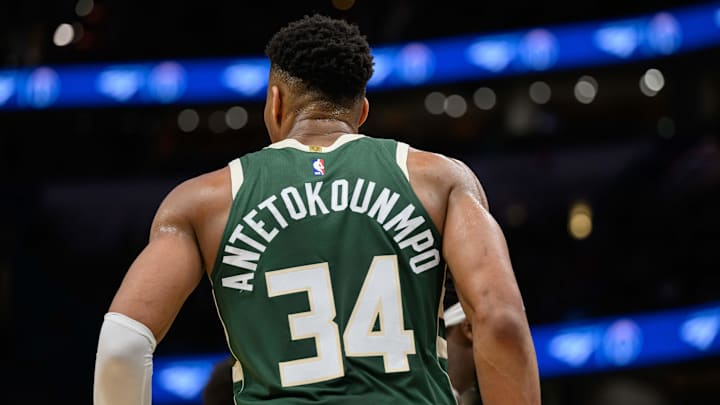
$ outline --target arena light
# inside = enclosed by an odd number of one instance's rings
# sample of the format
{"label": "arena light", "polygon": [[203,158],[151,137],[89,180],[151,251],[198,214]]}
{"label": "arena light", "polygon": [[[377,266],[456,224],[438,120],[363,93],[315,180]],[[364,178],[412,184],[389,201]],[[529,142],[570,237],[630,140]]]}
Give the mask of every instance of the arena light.
{"label": "arena light", "polygon": [[200,121],[198,113],[192,109],[185,109],[179,113],[177,120],[178,127],[184,132],[190,132],[196,129]]}
{"label": "arena light", "polygon": [[440,92],[435,91],[428,94],[425,98],[425,106],[429,113],[436,115],[442,114],[445,110],[445,102],[446,98],[444,94]]}
{"label": "arena light", "polygon": [[368,83],[368,88],[382,87],[383,85],[387,85],[386,79],[393,73],[394,68],[393,64],[395,60],[393,52],[386,49],[378,48],[373,51],[373,61],[374,63],[373,68],[374,72]]}
{"label": "arena light", "polygon": [[532,101],[538,104],[546,104],[550,100],[552,93],[550,86],[546,83],[542,81],[533,82],[529,88],[529,95]]}
{"label": "arena light", "polygon": [[580,201],[575,203],[574,203],[569,212],[568,221],[568,231],[573,238],[579,240],[585,239],[591,234],[593,226],[592,213],[591,207],[585,202]]}
{"label": "arena light", "polygon": [[598,85],[596,80],[592,77],[587,75],[581,77],[577,82],[574,87],[574,92],[576,99],[580,102],[584,104],[588,104],[593,102],[597,94],[598,89]]}
{"label": "arena light", "polygon": [[630,57],[636,50],[640,43],[639,33],[633,21],[614,23],[600,29],[596,33],[594,38],[595,42],[599,48],[611,54],[624,59]]}
{"label": "arena light", "polygon": [[476,90],[473,95],[473,100],[475,104],[479,109],[484,110],[491,110],[495,106],[496,102],[496,95],[494,91],[490,88],[486,87],[481,87]]}
{"label": "arena light", "polygon": [[714,310],[702,311],[695,314],[682,324],[680,331],[680,335],[685,342],[701,351],[707,351],[715,341],[720,330],[720,311]]}
{"label": "arena light", "polygon": [[15,92],[15,88],[16,82],[14,76],[8,75],[0,75],[0,107],[6,103]]}
{"label": "arena light", "polygon": [[663,76],[662,72],[657,69],[648,69],[643,75],[640,80],[640,89],[642,93],[649,97],[653,97],[659,92],[661,91],[665,84],[664,76]]}
{"label": "arena light", "polygon": [[515,57],[516,52],[515,47],[516,38],[511,37],[498,37],[479,40],[471,45],[467,52],[469,60],[474,64],[490,72],[498,73],[504,70],[512,61]]}
{"label": "arena light", "polygon": [[228,88],[239,93],[240,95],[251,96],[255,95],[265,88],[267,77],[269,73],[269,67],[259,63],[245,63],[241,62],[230,66],[225,69],[222,74],[222,83]]}
{"label": "arena light", "polygon": [[42,109],[47,108],[54,104],[60,95],[62,86],[59,74],[55,69],[43,66],[33,70],[27,79],[24,97],[24,102],[32,108]]}
{"label": "arena light", "polygon": [[179,63],[172,61],[167,61],[157,65],[149,72],[148,85],[149,92],[154,99],[163,104],[171,103],[179,100],[183,95],[187,87],[187,73],[184,67]]}
{"label": "arena light", "polygon": [[649,22],[646,33],[649,46],[657,53],[665,55],[669,55],[674,53],[681,47],[683,40],[683,31],[678,20],[672,13],[666,12],[661,12],[654,15]]}
{"label": "arena light", "polygon": [[424,83],[431,79],[435,69],[436,63],[436,57],[434,51],[424,44],[418,42],[409,44],[403,47],[397,55],[397,63],[396,70],[400,80],[412,85],[419,85]]}
{"label": "arena light", "polygon": [[[612,371],[621,371],[630,368],[672,363],[720,355],[720,302],[709,302],[703,305],[661,311],[625,314],[620,316],[578,320],[544,325],[531,325],[531,334],[536,352],[540,378],[545,378]],[[209,379],[215,365],[229,358],[229,352],[214,353],[179,356],[155,356],[152,383],[153,404],[202,404],[202,389]]]}
{"label": "arena light", "polygon": [[75,7],[75,11],[78,16],[83,17],[89,15],[92,11],[94,7],[94,1],[92,0],[78,0]]}
{"label": "arena light", "polygon": [[532,328],[533,339],[536,345],[541,376],[548,377],[652,365],[673,363],[679,361],[700,358],[720,352],[720,341],[717,337],[720,331],[720,302],[705,305],[651,313],[635,314],[576,322],[564,325],[560,324]]}
{"label": "arena light", "polygon": [[467,104],[465,100],[462,96],[455,94],[449,96],[445,99],[444,108],[445,112],[451,117],[458,118],[462,116],[466,113],[467,109]]}
{"label": "arena light", "polygon": [[152,387],[153,403],[163,404],[192,403],[198,404],[202,403],[202,392],[210,377],[215,364],[228,358],[229,354],[220,353],[196,356],[156,356],[153,360],[154,370],[152,380]]}
{"label": "arena light", "polygon": [[248,120],[248,113],[246,109],[240,106],[234,106],[229,108],[225,115],[226,125],[230,128],[236,130],[243,128],[247,124]]}
{"label": "arena light", "polygon": [[143,84],[145,76],[143,70],[130,67],[121,67],[119,68],[111,68],[100,73],[97,80],[96,87],[98,92],[120,102],[124,102],[130,99],[136,95]]}
{"label": "arena light", "polygon": [[[368,84],[368,92],[402,88],[480,80],[542,71],[574,69],[645,60],[720,46],[720,30],[718,26],[718,6],[705,4],[652,13],[618,20],[596,21],[539,28],[535,27],[498,33],[486,33],[414,42],[374,46],[371,51],[375,59],[375,72]],[[269,64],[264,56],[122,63],[117,62],[79,65],[44,66],[56,73],[53,85],[59,92],[41,108],[85,107],[97,108],[119,106],[182,103],[231,103],[262,100],[265,95]],[[4,110],[38,108],[31,100],[36,97],[34,83],[29,83],[33,72],[41,66],[0,71],[0,78],[14,76],[15,91],[0,107]],[[135,70],[141,74],[140,86],[130,98],[118,98],[99,91],[96,84],[100,75],[108,70]],[[73,38],[80,38],[76,28],[63,26],[58,33],[57,44],[69,45]],[[75,4],[78,14],[90,13],[94,4],[91,0],[80,0]],[[577,89],[587,103],[594,99],[586,95],[594,91],[584,84]]]}
{"label": "arena light", "polygon": [[67,46],[73,41],[74,35],[74,29],[71,24],[63,23],[58,26],[54,32],[53,38],[53,42],[56,46],[61,47]]}

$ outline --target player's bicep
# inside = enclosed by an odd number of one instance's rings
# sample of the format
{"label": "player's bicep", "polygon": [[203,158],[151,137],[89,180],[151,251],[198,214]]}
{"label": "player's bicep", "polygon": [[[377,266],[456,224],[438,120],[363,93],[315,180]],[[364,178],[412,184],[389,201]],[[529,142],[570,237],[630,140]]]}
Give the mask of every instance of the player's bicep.
{"label": "player's bicep", "polygon": [[505,239],[502,230],[483,204],[482,197],[474,187],[460,187],[453,188],[449,197],[443,240],[443,254],[450,269],[459,296],[464,308],[468,315],[490,316],[505,311],[523,311],[521,296],[513,271]]}
{"label": "player's bicep", "polygon": [[181,198],[171,193],[161,206],[152,225],[149,242],[131,265],[111,304],[109,311],[122,313],[146,325],[153,333],[158,341],[163,338],[186,299],[197,286],[203,275],[201,255],[191,226],[186,217]]}

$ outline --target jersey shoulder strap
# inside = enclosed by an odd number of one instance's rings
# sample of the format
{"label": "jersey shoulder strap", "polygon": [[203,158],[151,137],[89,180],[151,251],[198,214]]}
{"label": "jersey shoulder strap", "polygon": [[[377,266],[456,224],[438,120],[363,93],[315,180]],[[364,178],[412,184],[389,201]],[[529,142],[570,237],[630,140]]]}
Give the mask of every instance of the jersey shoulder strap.
{"label": "jersey shoulder strap", "polygon": [[232,199],[234,200],[239,190],[242,185],[244,179],[243,168],[240,158],[236,158],[228,163],[230,173],[231,185]]}

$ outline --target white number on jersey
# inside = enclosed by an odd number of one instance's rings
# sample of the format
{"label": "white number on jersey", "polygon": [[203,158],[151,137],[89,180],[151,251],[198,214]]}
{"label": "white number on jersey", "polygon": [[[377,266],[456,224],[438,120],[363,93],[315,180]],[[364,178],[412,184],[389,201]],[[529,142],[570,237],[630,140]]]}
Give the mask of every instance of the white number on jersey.
{"label": "white number on jersey", "polygon": [[[292,340],[314,338],[317,356],[278,363],[282,387],[288,387],[313,383],[342,377],[344,373],[338,326],[334,321],[336,313],[328,263],[310,265],[279,270],[266,273],[266,281],[269,297],[300,292],[307,293],[311,311],[288,315]],[[343,335],[345,354],[350,357],[383,356],[385,373],[409,371],[408,355],[416,353],[413,330],[404,330],[402,303],[397,257],[393,255],[374,257]],[[379,323],[378,331],[373,329],[377,319]]]}

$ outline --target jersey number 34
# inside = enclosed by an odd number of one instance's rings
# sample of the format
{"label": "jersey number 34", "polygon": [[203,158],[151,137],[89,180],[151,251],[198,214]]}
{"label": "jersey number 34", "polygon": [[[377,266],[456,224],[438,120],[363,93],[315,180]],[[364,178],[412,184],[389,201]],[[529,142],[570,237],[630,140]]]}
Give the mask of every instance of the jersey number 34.
{"label": "jersey number 34", "polygon": [[[288,319],[292,340],[314,338],[317,356],[278,363],[282,387],[290,387],[324,381],[345,376],[341,348],[339,328],[335,320],[336,313],[328,263],[320,263],[269,272],[265,274],[269,297],[303,292],[307,293],[310,308],[308,312],[289,314]],[[409,371],[408,354],[415,354],[414,331],[404,329],[403,314],[397,256],[374,256],[342,338],[345,356],[352,357],[382,356],[386,373]],[[373,330],[377,319],[379,319],[379,330]]]}

